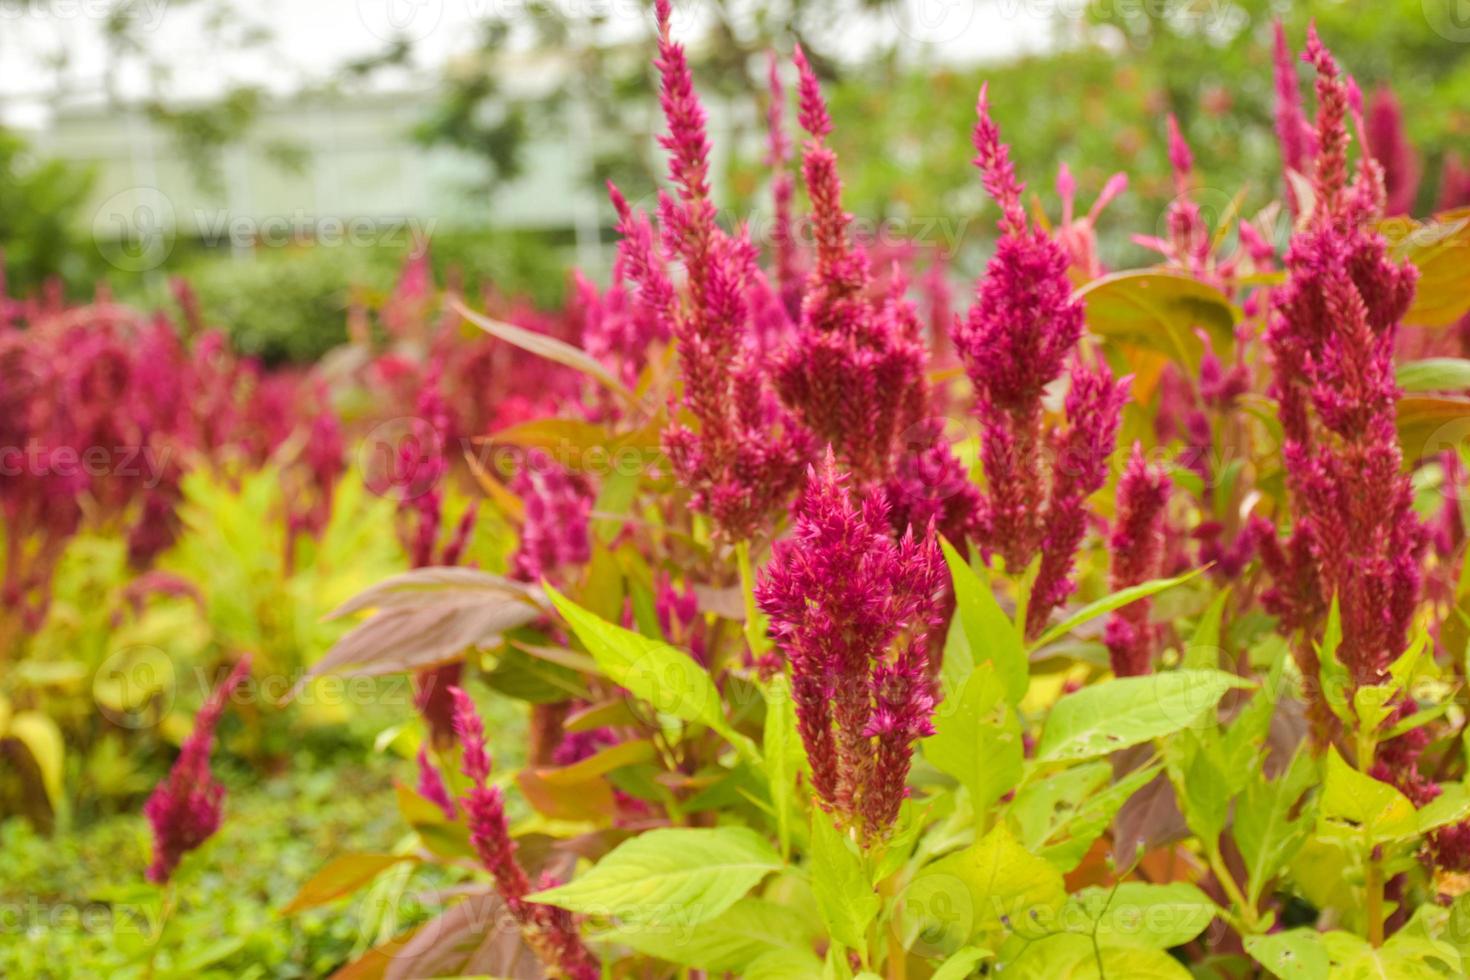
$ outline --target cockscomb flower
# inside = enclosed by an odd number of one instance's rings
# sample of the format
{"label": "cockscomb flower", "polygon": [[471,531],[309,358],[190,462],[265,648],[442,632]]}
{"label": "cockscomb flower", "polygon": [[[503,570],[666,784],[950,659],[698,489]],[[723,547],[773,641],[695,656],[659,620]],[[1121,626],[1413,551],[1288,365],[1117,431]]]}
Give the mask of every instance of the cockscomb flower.
{"label": "cockscomb flower", "polygon": [[1338,653],[1356,684],[1376,684],[1387,664],[1401,652],[1419,591],[1426,534],[1412,507],[1410,480],[1404,473],[1395,427],[1397,391],[1392,356],[1399,322],[1412,302],[1416,273],[1411,265],[1390,260],[1385,241],[1368,226],[1378,192],[1371,160],[1361,167],[1354,185],[1347,185],[1347,86],[1314,30],[1310,31],[1306,56],[1318,69],[1318,153],[1313,181],[1316,202],[1309,224],[1293,238],[1286,259],[1288,282],[1272,295],[1272,317],[1266,334],[1284,437],[1283,451],[1296,519],[1286,553],[1270,542],[1264,553],[1276,583],[1267,603],[1289,625],[1307,633],[1295,646],[1304,674],[1316,677],[1317,663],[1310,643],[1326,604],[1335,595],[1341,607],[1343,641]]}
{"label": "cockscomb flower", "polygon": [[509,486],[524,502],[524,517],[518,547],[511,560],[511,575],[521,581],[538,582],[545,577],[555,581],[569,568],[588,562],[591,551],[589,524],[594,493],[586,477],[570,471],[544,454],[536,452],[529,455]]}
{"label": "cockscomb flower", "polygon": [[1401,106],[1391,89],[1386,86],[1377,86],[1374,91],[1368,107],[1364,128],[1366,149],[1383,170],[1385,190],[1384,214],[1388,216],[1409,214],[1416,198],[1421,175],[1420,160],[1406,134]]}
{"label": "cockscomb flower", "polygon": [[944,437],[943,419],[931,418],[918,423],[907,431],[907,451],[900,456],[893,475],[885,485],[892,528],[900,535],[910,527],[921,528],[931,526],[958,547],[977,533],[982,503],[978,489]]}
{"label": "cockscomb flower", "polygon": [[793,223],[794,179],[786,168],[791,155],[791,146],[784,127],[785,92],[780,77],[778,56],[773,50],[769,53],[768,70],[769,104],[767,114],[768,145],[766,163],[773,173],[771,189],[773,213],[771,241],[775,266],[776,285],[788,320],[793,324],[800,319],[804,286]]}
{"label": "cockscomb flower", "polygon": [[[744,231],[730,236],[717,225],[709,191],[709,146],[705,130],[705,113],[696,96],[684,49],[669,37],[669,0],[658,0],[660,101],[669,129],[659,140],[669,154],[669,174],[676,194],[660,193],[658,237],[645,216],[635,214],[615,188],[610,188],[626,246],[622,248],[630,278],[637,283],[641,300],[662,317],[677,343],[682,391],[678,408],[696,427],[677,417],[664,431],[664,446],[676,476],[692,493],[694,506],[710,516],[717,534],[728,540],[749,540],[798,487],[811,439],[782,408],[767,383],[754,340],[749,292],[757,282],[756,250]],[[666,267],[675,258],[685,267],[684,296],[680,296]]]}
{"label": "cockscomb flower", "polygon": [[447,820],[454,821],[457,816],[457,810],[438,769],[429,757],[427,747],[420,747],[416,759],[419,775],[417,790],[420,796],[439,807]]}
{"label": "cockscomb flower", "polygon": [[[1170,484],[1167,472],[1149,465],[1141,444],[1135,443],[1132,454],[1118,485],[1116,518],[1109,544],[1112,557],[1111,588],[1114,592],[1149,581],[1160,573],[1163,554],[1165,508],[1168,501]],[[1127,605],[1113,612],[1106,626],[1105,638],[1115,676],[1133,676],[1148,673],[1154,645],[1154,629],[1149,620],[1149,601],[1145,599]]]}
{"label": "cockscomb flower", "polygon": [[849,494],[848,481],[830,450],[823,465],[809,475],[807,486],[796,507],[793,536],[777,543],[755,593],[790,668],[799,730],[811,766],[813,788],[822,807],[866,837],[881,836],[891,825],[901,800],[914,740],[932,733],[933,696],[928,677],[927,637],[934,628],[938,596],[944,584],[943,565],[931,531],[914,528],[896,542],[890,531],[887,506],[880,492],[871,490],[858,502]]}
{"label": "cockscomb flower", "polygon": [[510,836],[505,815],[503,797],[498,787],[488,784],[492,762],[486,748],[483,722],[472,700],[460,688],[453,688],[454,724],[462,749],[462,771],[472,784],[458,803],[466,815],[472,845],[483,866],[492,874],[496,890],[517,923],[524,939],[549,971],[574,980],[594,980],[601,974],[598,959],[586,948],[569,914],[553,907],[526,901],[526,897],[533,890],[528,876],[515,857],[516,847]]}
{"label": "cockscomb flower", "polygon": [[1436,210],[1443,211],[1470,205],[1470,167],[1465,164],[1457,153],[1449,152],[1445,156],[1442,166],[1439,193],[1436,204]]}
{"label": "cockscomb flower", "polygon": [[1074,363],[1064,409],[1068,424],[1063,432],[1053,434],[1053,465],[1039,549],[1041,560],[1027,610],[1026,635],[1035,637],[1042,631],[1051,612],[1062,604],[1075,589],[1072,573],[1077,552],[1088,527],[1087,498],[1102,488],[1107,479],[1108,461],[1114,448],[1129,379],[1117,382],[1104,364],[1090,368]]}
{"label": "cockscomb flower", "polygon": [[147,872],[148,880],[160,884],[167,882],[184,855],[202,845],[219,827],[225,790],[210,771],[210,758],[216,727],[232,693],[249,673],[251,657],[246,655],[240,658],[224,681],[213,691],[196,716],[192,733],[186,738],[167,778],[157,786],[144,805],[143,813],[150,823],[154,839],[154,858]]}
{"label": "cockscomb flower", "polygon": [[[1076,351],[1084,329],[1084,308],[1072,297],[1067,253],[1040,228],[1029,228],[1020,200],[1022,188],[988,107],[987,90],[983,86],[978,100],[974,142],[984,185],[1001,209],[1000,237],[967,319],[955,325],[954,343],[977,394],[976,412],[981,426],[981,456],[986,480],[982,540],[987,550],[1001,555],[1011,574],[1020,574],[1039,553],[1043,558],[1028,614],[1028,629],[1035,633],[1053,609],[1071,593],[1071,564],[1086,527],[1085,498],[1102,486],[1122,406],[1122,389],[1104,368],[1090,369],[1074,358],[1065,410],[1067,430],[1049,435],[1044,428],[1043,392],[1062,375],[1067,356]],[[1048,453],[1056,455],[1049,481],[1042,461]]]}
{"label": "cockscomb flower", "polygon": [[1057,194],[1062,203],[1062,219],[1055,233],[1056,240],[1068,254],[1073,271],[1085,282],[1099,277],[1108,271],[1099,258],[1097,249],[1096,222],[1107,205],[1124,192],[1128,185],[1127,175],[1120,172],[1112,175],[1086,214],[1079,216],[1075,213],[1076,182],[1066,164],[1059,165],[1056,183]]}
{"label": "cockscomb flower", "polygon": [[[1303,109],[1296,64],[1280,19],[1273,22],[1274,42],[1274,74],[1276,95],[1275,124],[1284,169],[1304,177],[1309,176],[1309,168],[1317,152],[1316,134]],[[1294,212],[1300,208],[1292,181],[1288,179],[1285,183],[1286,200]]]}
{"label": "cockscomb flower", "polygon": [[851,241],[851,216],[843,211],[836,155],[824,141],[832,126],[815,74],[798,45],[794,56],[799,73],[800,121],[810,135],[803,148],[803,176],[811,203],[817,262],[808,279],[798,330],[774,367],[775,386],[783,401],[820,441],[833,447],[839,459],[863,481],[881,480],[892,472],[902,431],[919,418],[927,399],[922,328],[916,309],[904,297],[906,284],[896,268],[886,293],[874,298],[867,253]]}

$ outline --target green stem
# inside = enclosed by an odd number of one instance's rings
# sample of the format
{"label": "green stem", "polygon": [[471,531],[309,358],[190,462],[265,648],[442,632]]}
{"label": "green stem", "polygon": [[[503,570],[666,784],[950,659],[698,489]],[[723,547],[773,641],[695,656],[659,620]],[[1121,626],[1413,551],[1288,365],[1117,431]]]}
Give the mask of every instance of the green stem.
{"label": "green stem", "polygon": [[1382,868],[1375,854],[1371,848],[1367,858],[1365,875],[1366,909],[1368,939],[1371,945],[1376,948],[1382,946],[1384,939],[1384,890],[1385,882]]}
{"label": "green stem", "polygon": [[771,647],[766,635],[765,618],[757,606],[754,594],[754,576],[750,557],[749,542],[743,539],[735,544],[735,551],[740,578],[745,613],[744,634],[752,655],[757,658],[763,656]]}
{"label": "green stem", "polygon": [[1241,924],[1252,934],[1259,931],[1259,920],[1256,911],[1250,904],[1226,865],[1217,843],[1212,842],[1207,848],[1209,866],[1233,905],[1240,910]]}

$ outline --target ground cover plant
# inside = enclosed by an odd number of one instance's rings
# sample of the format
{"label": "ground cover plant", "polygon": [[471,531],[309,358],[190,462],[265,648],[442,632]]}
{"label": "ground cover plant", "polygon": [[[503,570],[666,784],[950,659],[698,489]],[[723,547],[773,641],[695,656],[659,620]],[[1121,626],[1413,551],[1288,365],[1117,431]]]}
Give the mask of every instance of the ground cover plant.
{"label": "ground cover plant", "polygon": [[[1065,164],[1052,194],[1027,194],[982,87],[971,134],[978,180],[997,215],[997,247],[963,299],[921,245],[863,241],[844,209],[832,117],[802,49],[770,65],[770,235],[759,243],[712,200],[707,120],[666,0],[657,2],[658,74],[668,181],[657,193],[609,185],[620,242],[609,287],[578,277],[562,314],[537,315],[501,295],[435,287],[420,253],[379,308],[353,310],[348,344],[294,384],[333,408],[301,411],[253,456],[187,468],[164,508],[112,484],[50,492],[34,475],[2,484],[23,635],[45,637],[68,545],[163,526],[177,533],[136,561],[144,587],[189,592],[215,666],[177,727],[178,756],[142,804],[154,846],[137,884],[153,923],[110,964],[116,975],[188,975],[241,968],[239,942],[189,943],[190,884],[224,858],[210,843],[233,819],[219,757],[270,759],[272,722],[344,679],[406,684],[404,711],[377,738],[400,778],[374,800],[401,816],[400,837],[373,850],[336,849],[278,912],[287,921],[372,895],[374,928],[332,964],[340,977],[1254,977],[1462,976],[1470,967],[1470,813],[1463,702],[1470,604],[1465,565],[1463,421],[1470,416],[1470,198],[1448,178],[1434,216],[1399,214],[1417,179],[1392,99],[1365,99],[1318,33],[1274,37],[1280,200],[1257,213],[1206,214],[1191,151],[1172,118],[1160,127],[1177,193],[1155,232],[1136,239],[1159,256],[1148,268],[1104,269],[1092,228],[1128,181],[1116,174],[1085,209]],[[36,693],[58,675],[32,666],[0,715],[15,791],[43,828],[67,808],[65,712]],[[269,556],[228,567],[216,555],[251,555],[250,528],[272,522]],[[3,336],[21,351],[47,336],[35,326]],[[527,726],[506,759],[506,717]],[[29,521],[60,499],[66,521]],[[791,77],[800,140],[786,132]],[[46,662],[34,639],[17,664]],[[290,680],[267,704],[250,692]]]}

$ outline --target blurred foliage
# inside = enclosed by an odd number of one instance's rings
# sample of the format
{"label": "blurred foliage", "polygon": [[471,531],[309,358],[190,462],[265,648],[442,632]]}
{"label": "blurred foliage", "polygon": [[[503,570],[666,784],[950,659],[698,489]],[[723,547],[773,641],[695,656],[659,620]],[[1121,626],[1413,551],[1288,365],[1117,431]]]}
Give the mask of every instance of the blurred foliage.
{"label": "blurred foliage", "polygon": [[[1125,171],[1131,191],[1106,211],[1099,226],[1105,262],[1139,262],[1145,254],[1127,241],[1121,229],[1159,235],[1173,189],[1167,155],[1165,115],[1176,113],[1196,156],[1197,199],[1211,221],[1244,189],[1248,212],[1279,196],[1280,159],[1273,124],[1272,18],[1282,17],[1293,50],[1300,52],[1310,20],[1366,93],[1380,83],[1390,84],[1404,105],[1408,132],[1425,165],[1416,214],[1431,210],[1445,152],[1470,153],[1470,45],[1438,31],[1437,0],[1400,0],[1372,5],[1356,2],[1271,3],[1267,0],[1164,0],[1155,4],[1085,4],[1086,19],[1057,17],[1059,48],[1002,64],[960,68],[925,64],[900,71],[885,66],[848,72],[829,90],[835,127],[831,140],[843,165],[846,207],[869,220],[908,220],[918,235],[991,236],[994,215],[970,162],[975,93],[988,79],[992,111],[1012,148],[1018,171],[1054,219],[1060,211],[1052,189],[1058,163],[1067,162],[1078,182],[1080,207],[1085,208],[1113,172]],[[764,195],[763,171],[749,158],[734,165],[732,186],[738,195]],[[1313,102],[1309,68],[1299,65],[1299,82],[1309,109]],[[1015,16],[1037,16],[1025,4]]]}
{"label": "blurred foliage", "polygon": [[[168,272],[185,278],[195,290],[205,321],[225,329],[234,349],[270,364],[311,362],[347,339],[347,309],[354,299],[371,302],[391,291],[407,254],[401,247],[337,247],[301,245],[282,248],[263,248],[238,261],[204,249],[184,253]],[[565,295],[570,236],[501,231],[447,231],[432,235],[429,256],[439,283],[456,276],[472,293],[482,285],[492,285],[503,294],[527,297],[541,309],[557,308]],[[113,275],[117,294],[144,307],[169,304],[161,282],[146,282]]]}
{"label": "blurred foliage", "polygon": [[0,254],[3,258],[3,280],[11,294],[31,294],[50,276],[60,276],[66,281],[79,284],[92,280],[102,263],[95,250],[85,247],[81,236],[86,233],[84,207],[93,180],[87,169],[59,161],[38,159],[30,153],[23,138],[0,127]]}

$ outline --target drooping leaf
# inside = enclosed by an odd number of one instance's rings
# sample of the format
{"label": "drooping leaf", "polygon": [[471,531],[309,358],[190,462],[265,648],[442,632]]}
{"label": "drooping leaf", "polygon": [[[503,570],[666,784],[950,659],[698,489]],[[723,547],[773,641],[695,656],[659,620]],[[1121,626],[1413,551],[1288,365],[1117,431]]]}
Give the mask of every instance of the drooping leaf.
{"label": "drooping leaf", "polygon": [[568,367],[593,379],[629,403],[636,402],[636,396],[630,391],[602,364],[584,351],[556,338],[520,327],[474,312],[457,300],[451,300],[451,308],[477,327],[494,336],[528,352]]}
{"label": "drooping leaf", "polygon": [[1196,278],[1171,271],[1144,269],[1116,273],[1096,278],[1078,290],[1075,296],[1084,301],[1088,330],[1101,337],[1129,342],[1164,354],[1194,374],[1199,366],[1205,349],[1195,331],[1204,328],[1216,352],[1224,358],[1233,347],[1233,327],[1240,314],[1223,293]]}
{"label": "drooping leaf", "polygon": [[424,568],[382,582],[339,607],[332,615],[340,616],[372,608],[377,612],[347,634],[314,664],[294,690],[298,692],[309,680],[329,672],[372,675],[417,669],[450,662],[472,647],[493,645],[504,632],[531,623],[542,614],[524,585],[469,568]]}
{"label": "drooping leaf", "polygon": [[629,923],[656,923],[675,915],[691,925],[713,920],[737,902],[760,880],[783,864],[764,838],[745,827],[718,827],[714,828],[664,828],[648,831],[628,840],[606,855],[592,868],[569,883],[529,895],[528,900],[556,906],[584,914],[615,917]]}
{"label": "drooping leaf", "polygon": [[398,855],[362,853],[340,855],[331,859],[302,886],[292,900],[283,910],[283,914],[290,915],[302,910],[324,905],[355,892],[375,879],[384,870],[404,861],[416,860],[410,855]]}
{"label": "drooping leaf", "polygon": [[689,721],[703,724],[722,735],[733,744],[754,754],[754,748],[744,736],[734,731],[725,718],[720,698],[706,669],[681,650],[606,621],[589,612],[548,585],[547,594],[607,677],[662,712]]}
{"label": "drooping leaf", "polygon": [[59,812],[65,803],[63,784],[65,745],[61,730],[50,716],[40,711],[28,710],[15,713],[2,737],[16,740],[23,746],[36,766],[52,813]]}
{"label": "drooping leaf", "polygon": [[1396,366],[1396,380],[1400,388],[1406,392],[1457,391],[1470,388],[1470,359],[1442,357],[1401,363]]}

